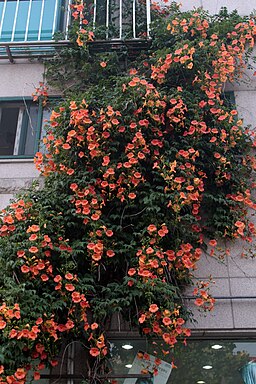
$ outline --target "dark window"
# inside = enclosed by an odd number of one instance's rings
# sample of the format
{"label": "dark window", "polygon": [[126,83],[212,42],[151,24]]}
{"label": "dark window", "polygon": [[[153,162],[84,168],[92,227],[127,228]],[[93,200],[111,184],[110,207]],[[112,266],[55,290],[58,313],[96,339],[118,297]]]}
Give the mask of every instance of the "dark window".
{"label": "dark window", "polygon": [[19,156],[17,155],[33,156],[38,146],[40,127],[41,123],[39,113],[39,107],[31,102],[25,101],[20,102],[0,102],[0,156]]}

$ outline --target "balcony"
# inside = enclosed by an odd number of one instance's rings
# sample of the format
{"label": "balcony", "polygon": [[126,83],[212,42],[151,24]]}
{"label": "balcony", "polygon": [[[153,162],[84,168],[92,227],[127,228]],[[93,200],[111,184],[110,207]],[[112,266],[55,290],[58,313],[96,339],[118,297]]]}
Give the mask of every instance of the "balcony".
{"label": "balcony", "polygon": [[[69,28],[71,20],[71,11],[70,6],[73,0],[0,0],[0,59],[8,59],[12,62],[18,58],[39,57],[51,56],[60,47],[68,43],[69,34]],[[97,50],[104,50],[107,45],[112,49],[116,49],[124,44],[129,47],[144,47],[145,41],[149,38],[150,30],[150,0],[146,0],[145,4],[137,0],[88,0],[87,7],[86,16],[96,34],[96,41],[90,45]],[[59,40],[54,40],[58,34]]]}

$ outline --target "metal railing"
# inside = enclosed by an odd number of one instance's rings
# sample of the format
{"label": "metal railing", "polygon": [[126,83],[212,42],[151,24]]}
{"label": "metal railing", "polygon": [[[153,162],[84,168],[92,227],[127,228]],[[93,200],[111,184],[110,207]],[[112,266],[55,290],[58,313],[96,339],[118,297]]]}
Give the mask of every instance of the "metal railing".
{"label": "metal railing", "polygon": [[[62,32],[62,39],[67,41],[71,15],[71,11],[70,6],[73,0],[0,0],[0,42],[4,42],[49,41],[53,39],[54,35],[58,32]],[[100,27],[101,33],[100,38],[111,39],[125,39],[150,38],[150,33],[151,14],[150,11],[150,0],[143,2],[139,0],[90,0],[85,2],[85,12],[95,31]]]}
{"label": "metal railing", "polygon": [[107,0],[103,2],[100,0],[94,0],[93,7],[93,29],[96,30],[98,26],[105,27],[105,38],[124,39],[126,38],[135,39],[143,37],[150,38],[150,32],[151,14],[150,9],[151,5],[150,0],[146,0],[145,2],[138,0]]}
{"label": "metal railing", "polygon": [[[69,30],[71,19],[71,6],[74,0],[0,0],[0,59],[7,59],[12,63],[17,59],[32,57],[48,57],[53,55],[56,50],[69,43]],[[106,49],[117,50],[122,50],[124,46],[132,54],[136,54],[137,51],[147,48],[150,38],[150,22],[151,24],[150,0],[83,0],[86,3],[84,12],[95,33],[95,40],[89,44],[92,50],[105,51]],[[58,32],[58,40],[53,40]]]}
{"label": "metal railing", "polygon": [[132,39],[136,39],[142,36],[149,38],[150,36],[150,25],[151,21],[150,4],[150,0],[148,0],[144,3],[137,0],[106,0],[105,5],[100,7],[100,0],[94,0],[93,13],[93,28],[96,29],[100,24],[102,27],[102,21],[105,15],[105,38],[123,39],[127,36]]}

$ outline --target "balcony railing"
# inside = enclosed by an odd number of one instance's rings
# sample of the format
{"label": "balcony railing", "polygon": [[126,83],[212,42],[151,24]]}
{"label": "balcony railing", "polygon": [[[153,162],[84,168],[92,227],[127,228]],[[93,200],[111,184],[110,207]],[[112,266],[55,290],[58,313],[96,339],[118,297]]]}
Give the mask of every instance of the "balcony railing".
{"label": "balcony railing", "polygon": [[141,1],[139,0],[94,0],[92,7],[93,28],[97,30],[99,26],[105,31],[105,38],[124,39],[128,38],[131,39],[135,39],[143,37],[148,39],[150,36],[150,25],[151,21],[150,6],[150,0]]}
{"label": "balcony railing", "polygon": [[[12,62],[14,57],[24,57],[28,54],[33,57],[45,54],[49,55],[54,51],[53,47],[61,47],[60,42],[64,43],[68,43],[68,36],[71,17],[71,8],[72,0],[0,0],[0,58],[9,58]],[[106,42],[118,44],[118,40],[123,41],[133,41],[147,39],[150,37],[150,0],[85,0],[86,4],[85,16],[89,21],[96,34],[96,40],[101,41],[101,46]],[[52,41],[58,32],[60,41],[57,44]]]}

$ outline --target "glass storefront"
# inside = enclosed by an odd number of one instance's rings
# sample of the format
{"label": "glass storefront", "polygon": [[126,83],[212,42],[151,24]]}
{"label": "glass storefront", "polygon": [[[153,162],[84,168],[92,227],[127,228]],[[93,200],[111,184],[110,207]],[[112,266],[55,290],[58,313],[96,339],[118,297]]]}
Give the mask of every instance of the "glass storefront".
{"label": "glass storefront", "polygon": [[[256,340],[203,340],[187,339],[187,346],[182,343],[176,345],[173,351],[158,351],[157,356],[154,350],[158,343],[152,345],[142,338],[132,339],[116,339],[109,340],[110,356],[104,369],[100,369],[95,374],[95,381],[89,381],[90,383],[111,384],[256,384]],[[74,342],[71,350],[65,349],[65,357],[62,353],[59,360],[60,364],[52,372],[42,376],[38,384],[49,384],[53,383],[64,384],[89,383],[85,380],[88,376],[88,349],[78,342]],[[158,368],[158,374],[153,376],[153,371]]]}
{"label": "glass storefront", "polygon": [[152,371],[158,364],[158,375],[150,379],[123,379],[118,381],[118,383],[129,384],[144,384],[148,383],[153,384],[256,384],[256,342],[252,341],[218,340],[197,340],[189,339],[186,346],[182,344],[176,345],[174,351],[167,354],[159,353],[156,355],[161,357],[161,363],[155,359],[153,348],[144,341],[138,340],[115,340],[110,343],[111,357],[110,362],[113,372],[123,374],[134,374],[144,372],[148,369]]}

